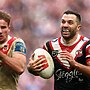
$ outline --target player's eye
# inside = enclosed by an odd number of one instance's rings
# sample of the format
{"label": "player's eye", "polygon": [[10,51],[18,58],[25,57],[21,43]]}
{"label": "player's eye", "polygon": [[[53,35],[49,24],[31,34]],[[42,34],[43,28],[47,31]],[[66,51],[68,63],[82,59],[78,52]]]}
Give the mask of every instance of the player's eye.
{"label": "player's eye", "polygon": [[6,26],[1,26],[1,29],[6,29],[8,27]]}
{"label": "player's eye", "polygon": [[73,24],[73,21],[71,20],[69,20],[68,23],[68,24],[72,25],[70,24]]}
{"label": "player's eye", "polygon": [[63,24],[67,22],[64,20],[61,21]]}

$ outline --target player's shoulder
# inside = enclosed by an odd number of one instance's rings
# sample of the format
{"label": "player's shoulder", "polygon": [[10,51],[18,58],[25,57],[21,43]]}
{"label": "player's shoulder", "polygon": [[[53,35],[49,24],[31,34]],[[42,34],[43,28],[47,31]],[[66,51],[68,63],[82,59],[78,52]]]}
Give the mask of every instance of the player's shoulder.
{"label": "player's shoulder", "polygon": [[8,42],[10,40],[14,40],[15,42],[20,41],[20,42],[24,42],[24,40],[18,37],[16,37],[8,35]]}
{"label": "player's shoulder", "polygon": [[90,47],[90,39],[84,36],[82,40],[84,43],[85,41],[84,46],[85,47],[87,47],[85,48]]}
{"label": "player's shoulder", "polygon": [[46,41],[46,43],[51,42],[57,42],[59,38],[53,38],[53,39]]}
{"label": "player's shoulder", "polygon": [[82,40],[84,42],[86,42],[85,46],[86,45],[88,45],[89,44],[90,46],[90,39],[84,36]]}
{"label": "player's shoulder", "polygon": [[24,40],[20,38],[16,37],[13,38],[16,38],[15,42],[23,42],[24,44]]}
{"label": "player's shoulder", "polygon": [[16,52],[16,51],[24,54],[25,56],[26,52],[26,46],[24,40],[18,37],[11,37],[16,39],[14,40],[13,44],[14,45],[12,45],[14,50],[12,51]]}
{"label": "player's shoulder", "polygon": [[90,40],[90,39],[84,36],[81,37],[83,37],[82,40],[82,41],[86,42]]}
{"label": "player's shoulder", "polygon": [[51,45],[52,41],[54,44],[57,40],[58,41],[59,38],[55,38],[50,40],[45,41],[44,45],[43,46],[44,49],[48,50],[48,49]]}
{"label": "player's shoulder", "polygon": [[21,45],[26,47],[24,40],[18,37],[14,37],[8,36],[9,40],[12,40],[13,42],[14,47],[16,45]]}
{"label": "player's shoulder", "polygon": [[53,40],[52,38],[52,42],[57,42],[59,38],[54,38]]}
{"label": "player's shoulder", "polygon": [[49,40],[45,41],[44,45],[42,46],[47,47],[52,43],[50,42],[54,42],[58,41],[58,38],[56,38]]}

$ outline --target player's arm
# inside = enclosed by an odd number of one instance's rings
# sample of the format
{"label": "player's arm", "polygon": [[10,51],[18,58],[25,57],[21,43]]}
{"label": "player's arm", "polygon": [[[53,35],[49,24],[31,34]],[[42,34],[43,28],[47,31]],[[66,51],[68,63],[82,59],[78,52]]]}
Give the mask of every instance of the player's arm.
{"label": "player's arm", "polygon": [[86,54],[86,58],[85,56],[86,60],[86,65],[81,64],[76,62],[75,64],[75,68],[76,68],[84,74],[90,77],[90,45],[89,43],[86,47],[86,52],[85,50]]}
{"label": "player's arm", "polygon": [[85,65],[75,62],[74,67],[85,75],[90,77],[90,62],[87,62],[87,65]]}
{"label": "player's arm", "polygon": [[5,64],[10,68],[15,71],[19,74],[20,74],[25,70],[26,62],[26,58],[25,53],[26,55],[26,49],[24,45],[23,47],[23,42],[18,42],[17,44],[16,42],[14,49],[12,53],[12,57],[10,57],[5,54],[1,52],[0,53],[0,58],[4,64]]}
{"label": "player's arm", "polygon": [[75,61],[73,57],[69,52],[65,51],[63,51],[62,53],[61,51],[60,57],[64,60],[65,60],[69,61],[70,65],[75,68],[81,72],[85,75],[90,77],[90,58],[86,59],[87,62],[86,65],[81,64]]}
{"label": "player's arm", "polygon": [[[36,60],[34,62],[33,56],[34,58],[34,53],[30,56],[29,61],[29,62],[27,66],[28,71],[33,74],[37,76],[38,76],[38,72],[42,71],[43,69],[43,64],[44,66],[43,60],[47,58],[41,57],[40,57]],[[47,50],[46,49],[46,47],[45,46],[47,45],[43,45],[43,49]]]}

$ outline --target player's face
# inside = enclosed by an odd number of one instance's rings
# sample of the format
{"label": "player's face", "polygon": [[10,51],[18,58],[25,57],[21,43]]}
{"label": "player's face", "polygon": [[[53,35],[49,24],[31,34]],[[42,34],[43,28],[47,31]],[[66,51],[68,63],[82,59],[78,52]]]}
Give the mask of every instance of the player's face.
{"label": "player's face", "polygon": [[0,44],[4,43],[7,39],[8,35],[8,33],[10,30],[8,25],[7,22],[1,19],[0,20]]}
{"label": "player's face", "polygon": [[64,39],[67,40],[74,39],[72,38],[76,35],[80,28],[80,26],[77,21],[77,17],[75,15],[71,14],[64,14],[62,17],[61,24],[60,28],[61,26],[61,34]]}

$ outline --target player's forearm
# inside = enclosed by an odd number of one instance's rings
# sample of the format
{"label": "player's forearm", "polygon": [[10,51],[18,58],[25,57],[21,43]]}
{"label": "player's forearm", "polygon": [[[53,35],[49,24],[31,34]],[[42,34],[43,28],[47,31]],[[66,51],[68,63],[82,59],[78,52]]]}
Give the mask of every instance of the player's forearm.
{"label": "player's forearm", "polygon": [[88,66],[81,64],[77,62],[74,64],[74,68],[75,68],[79,71],[83,73],[84,75],[90,77],[90,66]]}
{"label": "player's forearm", "polygon": [[[0,58],[4,64],[5,64],[19,74],[21,74],[25,69],[26,62],[25,59],[20,60],[22,59],[20,58],[16,58],[10,57],[5,54],[4,55],[1,51],[0,54]],[[24,57],[23,56],[23,58],[24,58]]]}

